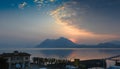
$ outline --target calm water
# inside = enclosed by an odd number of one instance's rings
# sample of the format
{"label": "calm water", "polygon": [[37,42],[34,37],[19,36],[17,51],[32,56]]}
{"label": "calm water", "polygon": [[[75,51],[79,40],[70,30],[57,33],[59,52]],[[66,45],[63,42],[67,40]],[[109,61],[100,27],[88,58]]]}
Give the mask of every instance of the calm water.
{"label": "calm water", "polygon": [[[43,49],[39,48],[20,48],[18,49],[0,49],[0,55],[1,53],[14,52],[12,51],[17,50],[22,52],[26,52],[31,54],[31,59],[33,57],[37,57],[35,56],[40,57],[47,57],[56,58],[67,59],[72,60],[76,58],[79,58],[81,60],[96,59],[98,59],[107,58],[113,56],[120,55],[120,48],[41,48]],[[109,65],[111,65],[114,63],[109,63]]]}

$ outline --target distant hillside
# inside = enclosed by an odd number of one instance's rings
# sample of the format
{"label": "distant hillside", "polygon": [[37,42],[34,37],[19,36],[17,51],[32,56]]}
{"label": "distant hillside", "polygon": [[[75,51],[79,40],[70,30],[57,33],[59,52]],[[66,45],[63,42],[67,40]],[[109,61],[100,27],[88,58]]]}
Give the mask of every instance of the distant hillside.
{"label": "distant hillside", "polygon": [[97,46],[101,48],[120,48],[120,41],[111,41],[109,42],[99,43]]}
{"label": "distant hillside", "polygon": [[39,48],[69,48],[76,47],[78,45],[74,43],[68,39],[63,37],[61,37],[57,39],[47,39],[40,44],[36,46]]}
{"label": "distant hillside", "polygon": [[98,43],[100,44],[92,45],[85,45],[85,44],[77,46],[79,48],[120,48],[120,41],[110,41],[110,42]]}

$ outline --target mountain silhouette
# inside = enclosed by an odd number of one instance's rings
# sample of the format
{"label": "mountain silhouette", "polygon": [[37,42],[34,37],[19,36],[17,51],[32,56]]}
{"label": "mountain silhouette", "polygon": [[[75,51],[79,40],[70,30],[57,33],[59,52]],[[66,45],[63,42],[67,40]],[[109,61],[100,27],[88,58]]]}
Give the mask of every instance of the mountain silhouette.
{"label": "mountain silhouette", "polygon": [[66,38],[62,37],[61,37],[57,39],[47,39],[45,40],[40,44],[35,47],[40,48],[120,48],[120,41],[118,40],[110,41],[101,43],[94,45],[78,44],[77,44],[73,42]]}
{"label": "mountain silhouette", "polygon": [[38,48],[72,48],[78,45],[74,43],[68,39],[63,37],[61,37],[57,39],[48,39],[44,40],[41,44],[37,45]]}

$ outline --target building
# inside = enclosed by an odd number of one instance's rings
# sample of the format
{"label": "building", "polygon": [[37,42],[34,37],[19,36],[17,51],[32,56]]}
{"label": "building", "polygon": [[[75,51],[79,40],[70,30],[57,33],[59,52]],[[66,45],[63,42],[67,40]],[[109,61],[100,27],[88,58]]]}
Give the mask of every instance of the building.
{"label": "building", "polygon": [[79,67],[80,63],[80,59],[74,59],[74,65],[77,67]]}
{"label": "building", "polygon": [[0,69],[8,69],[8,65],[7,60],[0,56]]}
{"label": "building", "polygon": [[86,69],[91,68],[99,68],[97,67],[106,69],[107,64],[106,61],[107,60],[101,59],[92,59],[90,60],[86,60],[80,61],[81,66],[80,64],[81,67],[85,67]]}
{"label": "building", "polygon": [[15,51],[12,53],[4,53],[0,55],[2,57],[7,60],[8,65],[8,69],[29,69],[30,67],[30,54],[22,52]]}

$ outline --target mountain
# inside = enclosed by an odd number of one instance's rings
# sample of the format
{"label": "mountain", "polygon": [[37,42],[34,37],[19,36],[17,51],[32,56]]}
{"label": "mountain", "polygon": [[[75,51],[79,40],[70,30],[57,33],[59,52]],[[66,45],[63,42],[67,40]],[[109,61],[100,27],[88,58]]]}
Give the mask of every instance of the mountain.
{"label": "mountain", "polygon": [[85,44],[77,46],[79,48],[120,48],[120,41],[116,40],[117,41],[112,41],[101,43],[94,45],[85,45]]}
{"label": "mountain", "polygon": [[98,44],[97,47],[104,48],[120,48],[120,41],[114,40],[116,41],[113,41],[101,43]]}
{"label": "mountain", "polygon": [[74,43],[68,39],[63,37],[61,37],[57,39],[47,39],[42,42],[42,43],[37,46],[37,48],[72,48],[77,46],[78,45]]}
{"label": "mountain", "polygon": [[119,40],[116,40],[108,42],[113,44],[117,45],[120,45],[120,41]]}
{"label": "mountain", "polygon": [[80,45],[76,44],[68,39],[63,37],[61,37],[57,39],[48,39],[44,40],[41,44],[37,45],[37,48],[120,48],[120,41],[116,40],[107,42],[101,43],[94,45],[78,44]]}

